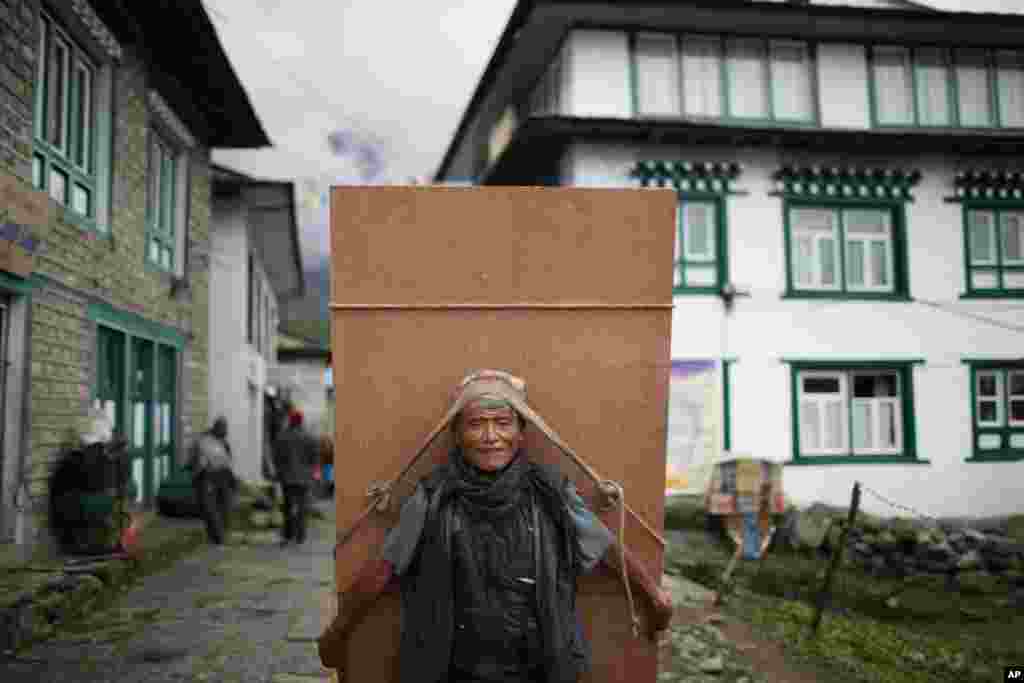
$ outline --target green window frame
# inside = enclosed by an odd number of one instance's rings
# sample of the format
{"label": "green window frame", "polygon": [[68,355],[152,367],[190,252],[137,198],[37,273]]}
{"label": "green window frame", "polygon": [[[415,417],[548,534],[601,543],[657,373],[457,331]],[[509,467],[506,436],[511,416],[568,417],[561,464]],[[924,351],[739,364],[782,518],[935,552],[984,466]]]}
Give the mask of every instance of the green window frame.
{"label": "green window frame", "polygon": [[934,46],[908,46],[896,44],[879,44],[868,47],[872,126],[880,128],[892,127],[955,128],[1024,128],[1024,50],[1004,49],[991,50],[967,47],[952,49]]}
{"label": "green window frame", "polygon": [[999,361],[967,361],[969,367],[972,435],[971,455],[967,461],[984,462],[1017,461],[1024,460],[1024,363]]}
{"label": "green window frame", "polygon": [[787,279],[786,298],[819,298],[905,300],[909,298],[905,236],[905,211],[902,203],[847,200],[826,201],[787,199],[783,202]]}
{"label": "green window frame", "polygon": [[673,291],[678,294],[719,294],[725,283],[729,282],[727,216],[724,196],[719,195],[679,192],[675,238]]}
{"label": "green window frame", "polygon": [[[819,119],[817,90],[816,44],[805,40],[695,34],[678,34],[659,32],[637,32],[629,34],[629,72],[632,113],[634,117],[717,119],[735,123],[764,122],[791,125],[816,125]],[[760,96],[752,98],[751,93],[756,90]],[[654,79],[648,79],[648,67]],[[659,76],[663,84],[657,88]]]}
{"label": "green window frame", "polygon": [[1017,298],[1024,297],[1024,202],[963,202],[963,218],[966,290],[966,297],[1000,297]]}
{"label": "green window frame", "polygon": [[792,465],[923,463],[917,456],[914,408],[913,365],[921,361],[788,361],[791,369]]}
{"label": "green window frame", "polygon": [[150,129],[149,161],[147,198],[145,260],[147,264],[168,272],[175,272],[175,253],[177,206],[177,176],[180,152],[173,146],[156,129]]}
{"label": "green window frame", "polygon": [[85,228],[106,233],[107,227],[97,221],[99,203],[105,200],[101,179],[104,159],[98,139],[103,137],[108,123],[109,111],[101,111],[98,87],[99,64],[46,12],[40,12],[40,28],[38,33],[33,133],[32,179],[35,188],[45,192],[55,201],[69,209],[69,213]]}

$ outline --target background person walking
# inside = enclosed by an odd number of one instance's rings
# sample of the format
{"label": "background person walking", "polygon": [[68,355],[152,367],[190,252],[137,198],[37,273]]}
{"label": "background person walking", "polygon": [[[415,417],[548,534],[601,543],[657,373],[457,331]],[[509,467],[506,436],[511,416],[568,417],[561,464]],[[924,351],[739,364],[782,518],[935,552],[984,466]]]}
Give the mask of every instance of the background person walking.
{"label": "background person walking", "polygon": [[308,510],[310,490],[313,480],[313,471],[318,459],[318,447],[314,440],[303,427],[303,413],[294,409],[288,416],[288,426],[280,435],[274,452],[277,475],[283,490],[283,513],[284,519],[282,547],[293,541],[299,544],[304,543],[306,538],[306,519]]}
{"label": "background person walking", "polygon": [[232,469],[232,454],[227,439],[228,428],[226,419],[221,416],[216,419],[212,427],[198,437],[192,445],[188,461],[193,473],[193,484],[205,523],[210,542],[223,545],[228,528],[231,509],[231,500],[238,483]]}

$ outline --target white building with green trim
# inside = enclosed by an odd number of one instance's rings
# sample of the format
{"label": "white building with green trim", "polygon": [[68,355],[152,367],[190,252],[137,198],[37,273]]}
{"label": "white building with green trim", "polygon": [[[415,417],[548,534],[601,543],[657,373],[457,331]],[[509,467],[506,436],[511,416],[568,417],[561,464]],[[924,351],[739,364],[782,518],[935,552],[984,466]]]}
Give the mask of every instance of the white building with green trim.
{"label": "white building with green trim", "polygon": [[[797,502],[847,503],[855,480],[893,501],[931,515],[988,515],[1022,511],[1024,449],[1024,14],[943,11],[931,3],[894,0],[779,1],[697,0],[657,4],[621,1],[522,0],[516,6],[434,178],[441,183],[673,189],[679,197],[676,231],[672,358],[680,377],[705,363],[721,369],[715,423],[694,431],[704,452],[744,454],[785,463],[785,492]],[[670,424],[669,454],[688,443],[682,418]],[[883,515],[901,512],[867,494],[862,506]]]}

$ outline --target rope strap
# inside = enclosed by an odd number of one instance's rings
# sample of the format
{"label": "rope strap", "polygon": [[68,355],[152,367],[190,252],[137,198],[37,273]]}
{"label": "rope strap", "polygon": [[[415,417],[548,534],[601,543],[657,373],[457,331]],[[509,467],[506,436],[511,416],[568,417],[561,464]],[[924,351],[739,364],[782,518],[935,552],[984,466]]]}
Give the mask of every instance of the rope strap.
{"label": "rope strap", "polygon": [[603,493],[610,499],[617,499],[619,504],[619,518],[618,539],[621,575],[629,606],[634,638],[638,638],[640,633],[640,626],[635,604],[627,573],[626,554],[624,537],[626,516],[625,495],[621,484],[610,480],[603,480],[600,485]]}

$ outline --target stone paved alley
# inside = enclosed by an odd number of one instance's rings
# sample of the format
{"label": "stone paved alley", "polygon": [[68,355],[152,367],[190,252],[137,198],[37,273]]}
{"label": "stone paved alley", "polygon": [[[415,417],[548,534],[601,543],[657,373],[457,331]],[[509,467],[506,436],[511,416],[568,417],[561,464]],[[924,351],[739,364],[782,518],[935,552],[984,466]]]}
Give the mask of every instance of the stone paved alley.
{"label": "stone paved alley", "polygon": [[18,658],[0,657],[0,679],[7,683],[78,682],[159,683],[165,681],[182,681],[299,683],[305,681],[330,681],[330,672],[321,668],[314,641],[333,614],[333,505],[317,503],[328,519],[310,521],[309,539],[303,548],[280,549],[276,532],[235,533],[226,547],[203,546],[189,557],[133,586],[109,608],[95,612],[57,637],[20,653]]}

